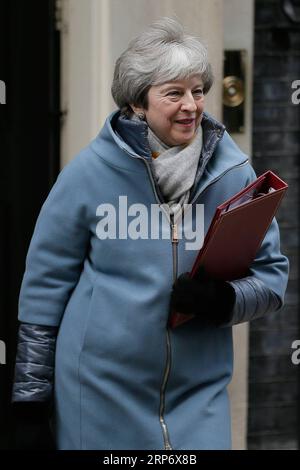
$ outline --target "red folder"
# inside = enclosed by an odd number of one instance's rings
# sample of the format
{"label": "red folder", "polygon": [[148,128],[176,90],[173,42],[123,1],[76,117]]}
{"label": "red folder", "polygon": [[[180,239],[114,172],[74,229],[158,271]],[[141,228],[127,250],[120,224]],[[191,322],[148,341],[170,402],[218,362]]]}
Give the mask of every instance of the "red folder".
{"label": "red folder", "polygon": [[[228,281],[238,279],[246,276],[276,212],[287,189],[288,185],[271,171],[267,171],[238,193],[217,207],[216,211],[204,241],[190,273],[191,277],[195,276],[200,266],[203,266],[207,275],[215,279],[220,279]],[[169,321],[170,327],[175,327],[190,319],[194,316],[172,312]]]}

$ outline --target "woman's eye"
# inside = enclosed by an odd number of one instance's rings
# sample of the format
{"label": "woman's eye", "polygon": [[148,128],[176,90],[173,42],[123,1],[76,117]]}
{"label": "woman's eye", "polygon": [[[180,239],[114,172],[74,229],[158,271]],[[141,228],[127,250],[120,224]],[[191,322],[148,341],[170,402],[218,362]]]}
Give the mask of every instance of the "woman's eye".
{"label": "woman's eye", "polygon": [[[168,92],[167,96],[172,96],[176,97],[181,95],[181,92],[177,91],[173,90],[175,91],[172,91]],[[202,96],[203,94],[203,90],[201,89],[197,89],[193,91],[193,95]]]}
{"label": "woman's eye", "polygon": [[198,89],[193,92],[193,93],[197,95],[202,95],[203,94],[203,90],[202,89]]}
{"label": "woman's eye", "polygon": [[178,96],[180,93],[177,91],[172,91],[168,93],[168,96]]}

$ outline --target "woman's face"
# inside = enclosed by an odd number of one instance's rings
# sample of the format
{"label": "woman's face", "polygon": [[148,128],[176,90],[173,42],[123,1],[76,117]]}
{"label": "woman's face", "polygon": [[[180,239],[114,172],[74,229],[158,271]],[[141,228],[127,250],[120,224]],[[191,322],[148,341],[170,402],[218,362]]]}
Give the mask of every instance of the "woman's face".
{"label": "woman's face", "polygon": [[133,107],[134,111],[144,112],[148,125],[159,138],[169,146],[176,146],[190,143],[195,135],[195,132],[201,121],[204,107],[203,82],[198,76],[194,76],[185,79],[168,82],[161,85],[152,86],[149,90],[148,95],[148,109],[139,108]]}

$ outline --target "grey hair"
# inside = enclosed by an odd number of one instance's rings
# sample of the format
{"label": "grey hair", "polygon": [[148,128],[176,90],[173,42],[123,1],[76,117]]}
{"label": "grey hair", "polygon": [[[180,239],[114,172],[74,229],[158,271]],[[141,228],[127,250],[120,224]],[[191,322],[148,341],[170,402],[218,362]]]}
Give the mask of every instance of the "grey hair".
{"label": "grey hair", "polygon": [[122,112],[128,113],[132,112],[130,104],[148,109],[148,102],[147,95],[151,86],[162,84],[170,81],[184,79],[194,75],[199,75],[203,82],[203,93],[207,93],[213,84],[213,75],[210,63],[208,61],[206,47],[195,37],[185,34],[183,27],[180,23],[173,19],[164,17],[154,23],[146,30],[131,40],[127,48],[116,61],[111,91],[115,102]]}

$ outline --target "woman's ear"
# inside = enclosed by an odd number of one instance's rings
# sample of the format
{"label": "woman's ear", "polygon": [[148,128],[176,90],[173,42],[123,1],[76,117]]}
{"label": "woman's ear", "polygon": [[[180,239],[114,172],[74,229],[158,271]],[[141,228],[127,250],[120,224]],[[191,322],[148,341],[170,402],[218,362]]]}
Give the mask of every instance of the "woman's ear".
{"label": "woman's ear", "polygon": [[130,105],[132,109],[135,114],[139,114],[141,113],[145,114],[144,111],[145,110],[141,107],[136,106],[132,104],[130,104]]}
{"label": "woman's ear", "polygon": [[134,105],[130,105],[135,115],[136,114],[140,120],[145,120],[145,113],[143,108],[141,107],[136,106]]}

